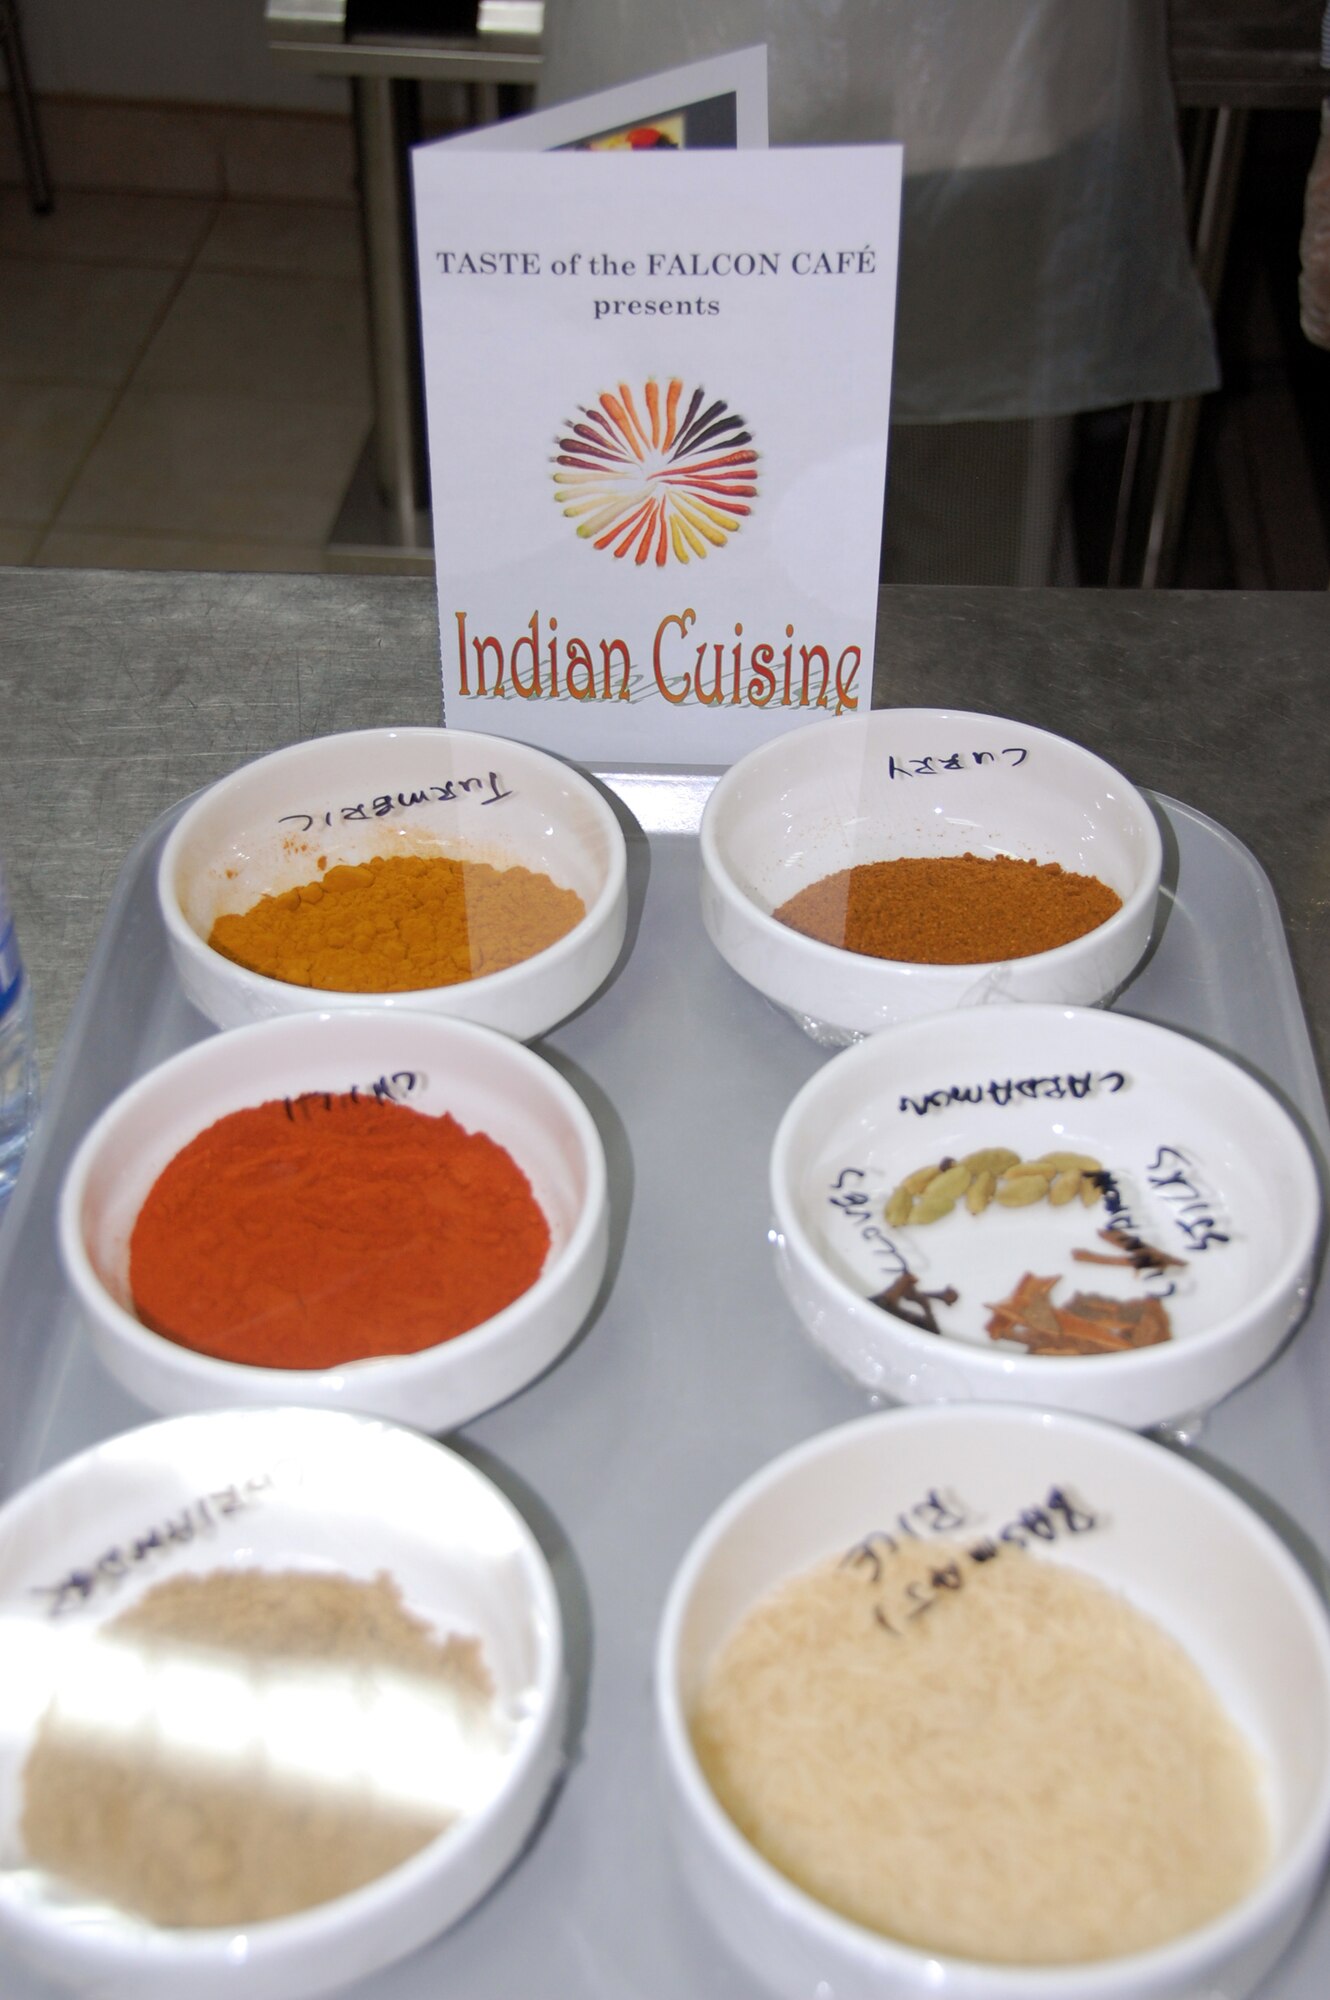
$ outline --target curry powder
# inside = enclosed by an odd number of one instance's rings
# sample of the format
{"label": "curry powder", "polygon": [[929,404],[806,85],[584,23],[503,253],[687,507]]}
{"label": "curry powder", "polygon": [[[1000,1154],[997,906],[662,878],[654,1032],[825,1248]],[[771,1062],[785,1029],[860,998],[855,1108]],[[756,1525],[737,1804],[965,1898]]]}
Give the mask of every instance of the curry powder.
{"label": "curry powder", "polygon": [[796,894],[773,912],[778,920],[808,937],[865,955],[911,963],[964,964],[1004,961],[1054,949],[1095,929],[1121,907],[1121,897],[1096,878],[1064,870],[1059,864],[967,854],[957,857],[902,858],[864,864],[829,875]]}

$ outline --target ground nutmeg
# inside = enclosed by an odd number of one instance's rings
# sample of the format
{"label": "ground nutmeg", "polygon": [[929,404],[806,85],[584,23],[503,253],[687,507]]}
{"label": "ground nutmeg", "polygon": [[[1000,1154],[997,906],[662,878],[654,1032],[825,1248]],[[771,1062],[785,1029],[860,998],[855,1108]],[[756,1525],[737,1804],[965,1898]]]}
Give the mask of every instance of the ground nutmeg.
{"label": "ground nutmeg", "polygon": [[810,938],[869,956],[914,963],[963,964],[1003,961],[1057,948],[1095,929],[1121,907],[1121,898],[1097,878],[1067,871],[1060,864],[966,854],[955,857],[911,857],[867,863],[825,876],[775,909],[776,919]]}
{"label": "ground nutmeg", "polygon": [[[457,1633],[440,1635],[408,1609],[393,1577],[238,1567],[180,1574],[163,1581],[57,1661],[55,1690],[24,1769],[23,1843],[28,1863],[48,1869],[80,1892],[165,1926],[210,1928],[270,1921],[352,1892],[415,1854],[457,1817],[456,1771],[448,1756],[423,1761],[411,1790],[364,1761],[356,1746],[395,1732],[464,1743],[473,1788],[477,1769],[503,1775],[506,1739],[479,1640]],[[123,1700],[108,1719],[104,1688],[123,1685],[126,1664],[137,1670],[132,1685],[159,1689],[199,1662],[226,1690],[222,1724],[209,1704]],[[289,1728],[292,1713],[310,1712],[311,1700],[336,1745],[330,1749]],[[100,1726],[89,1727],[89,1699],[95,1701]]]}
{"label": "ground nutmeg", "polygon": [[236,1362],[287,1369],[320,1369],[374,1356],[412,1353],[462,1334],[507,1306],[536,1282],[550,1248],[550,1228],[525,1175],[505,1149],[483,1133],[468,1133],[451,1115],[432,1116],[397,1103],[351,1092],[276,1100],[230,1113],[197,1135],[170,1161],[149,1192],[130,1236],[130,1286],[135,1312],[149,1328],[195,1350]]}

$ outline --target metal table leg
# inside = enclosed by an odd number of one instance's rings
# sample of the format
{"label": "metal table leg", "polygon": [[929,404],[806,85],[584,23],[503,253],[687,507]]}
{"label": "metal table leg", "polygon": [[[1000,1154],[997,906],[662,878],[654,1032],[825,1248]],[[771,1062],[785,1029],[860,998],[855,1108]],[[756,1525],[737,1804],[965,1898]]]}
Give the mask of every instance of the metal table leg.
{"label": "metal table leg", "polygon": [[427,533],[422,537],[420,514],[429,506],[425,460],[419,332],[413,309],[416,287],[408,151],[417,121],[414,83],[382,76],[359,76],[352,80],[361,188],[375,409],[374,460],[378,495],[389,516],[393,539],[405,550],[430,546]]}
{"label": "metal table leg", "polygon": [[[1148,588],[1168,587],[1173,582],[1190,484],[1201,399],[1195,396],[1162,404],[1133,405],[1117,499],[1113,544],[1106,581]],[[1197,273],[1213,311],[1217,310],[1226,262],[1250,114],[1244,106],[1224,105],[1197,111],[1192,141],[1187,150],[1187,187],[1189,227]]]}
{"label": "metal table leg", "polygon": [[[1226,262],[1247,131],[1248,113],[1244,108],[1224,106],[1214,111],[1205,152],[1194,238],[1194,253],[1198,275],[1214,311],[1217,307]],[[1148,527],[1141,580],[1144,589],[1169,585],[1174,576],[1190,479],[1200,407],[1200,398],[1179,399],[1169,406]]]}
{"label": "metal table leg", "polygon": [[15,0],[0,0],[0,39],[7,70],[20,150],[32,208],[39,215],[52,211],[53,200],[30,81]]}

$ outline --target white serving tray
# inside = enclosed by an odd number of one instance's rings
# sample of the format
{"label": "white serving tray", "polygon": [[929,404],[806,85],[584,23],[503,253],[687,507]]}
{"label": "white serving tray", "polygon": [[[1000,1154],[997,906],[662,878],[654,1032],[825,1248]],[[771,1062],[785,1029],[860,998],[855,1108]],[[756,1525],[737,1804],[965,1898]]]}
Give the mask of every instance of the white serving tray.
{"label": "white serving tray", "polygon": [[[738,1482],[786,1447],[869,1406],[811,1350],[779,1291],[768,1241],[767,1160],[776,1125],[794,1092],[830,1056],[724,966],[701,930],[695,832],[708,777],[648,770],[603,776],[622,804],[629,839],[630,943],[615,976],[595,1000],[538,1046],[583,1094],[607,1147],[613,1222],[610,1278],[586,1332],[542,1380],[449,1440],[494,1478],[526,1515],[551,1563],[562,1603],[572,1687],[568,1776],[527,1850],[482,1905],[434,1945],[347,1992],[352,2000],[764,2000],[705,1927],[678,1878],[659,1812],[651,1672],[654,1638],[669,1581],[695,1531]],[[56,1257],[53,1216],[64,1167],[89,1122],[124,1084],[209,1030],[175,986],[153,894],[155,864],[174,812],[150,828],[126,861],[49,1090],[40,1131],[0,1236],[0,1494],[96,1439],[147,1421],[150,1414],[118,1389],[91,1355]],[[1322,1162],[1330,1152],[1330,1126],[1275,898],[1254,857],[1220,826],[1184,805],[1163,799],[1168,915],[1153,955],[1117,1004],[1216,1044],[1260,1075],[1299,1118]],[[1321,1297],[1280,1358],[1214,1413],[1191,1450],[1271,1519],[1322,1584],[1330,1529],[1330,1310]],[[1260,2000],[1319,2000],[1330,1987],[1330,1896],[1323,1892],[1315,1916],[1261,1991]],[[57,1989],[0,1955],[3,2000],[53,2000]]]}

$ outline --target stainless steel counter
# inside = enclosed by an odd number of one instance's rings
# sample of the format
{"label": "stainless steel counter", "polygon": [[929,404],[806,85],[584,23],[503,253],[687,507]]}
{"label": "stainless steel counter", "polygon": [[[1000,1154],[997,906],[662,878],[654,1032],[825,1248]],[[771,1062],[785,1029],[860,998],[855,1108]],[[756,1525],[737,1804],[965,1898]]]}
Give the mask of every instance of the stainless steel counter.
{"label": "stainless steel counter", "polygon": [[[697,1527],[741,1479],[795,1442],[864,1411],[864,1397],[796,1336],[767,1245],[766,1159],[777,1117],[826,1055],[727,971],[700,928],[692,846],[667,838],[633,842],[642,917],[631,954],[602,996],[543,1045],[595,1114],[611,1161],[613,1282],[585,1334],[537,1386],[468,1426],[459,1441],[532,1520],[558,1580],[570,1669],[569,1773],[539,1837],[514,1873],[472,1916],[424,1952],[354,1989],[367,2000],[456,1994],[479,2000],[536,1992],[759,2000],[757,1984],[715,1944],[686,1901],[667,1847],[655,1779],[649,1653],[669,1579]],[[127,849],[180,796],[274,745],[339,728],[438,719],[438,662],[433,587],[407,579],[93,574],[0,570],[0,822],[48,1055],[55,1045]],[[1029,718],[1105,751],[1135,778],[1225,823],[1260,856],[1278,886],[1323,1039],[1330,1031],[1324,925],[1330,787],[1321,776],[1330,596],[1252,598],[899,588],[883,596],[875,692],[878,701],[980,707]],[[5,1335],[0,1473],[15,1483],[147,1415],[97,1364],[59,1267],[50,1221],[68,1153],[114,1090],[203,1031],[164,967],[147,842],[127,878],[111,952],[102,952],[41,1137],[0,1241],[0,1319]],[[1323,1576],[1329,1503],[1323,1436],[1328,1343],[1321,1305],[1279,1360],[1215,1411],[1196,1456],[1273,1520],[1314,1574]],[[1277,924],[1253,925],[1236,878],[1183,863],[1178,881],[1214,883],[1132,989],[1138,1006],[1240,1050],[1281,1022],[1256,956],[1278,951]],[[1330,1959],[1330,1904],[1323,1896],[1311,1922],[1261,1989],[1266,2000],[1320,2000]],[[53,1985],[0,1954],[5,2000],[56,2000]],[[1308,1109],[1316,1084],[1301,1056],[1278,1082]],[[1218,1014],[1195,1003],[1225,988]],[[1185,854],[1184,814],[1168,817]]]}
{"label": "stainless steel counter", "polygon": [[[164,808],[244,761],[295,739],[343,729],[438,720],[439,664],[434,585],[414,578],[131,573],[0,569],[0,842],[34,990],[43,1063],[50,1067],[125,851]],[[1117,763],[1134,781],[1184,800],[1227,825],[1264,863],[1282,905],[1324,1075],[1330,1044],[1330,758],[1330,594],[1159,593],[900,587],[882,593],[874,690],[875,705],[939,705],[1007,713],[1075,738]]]}

